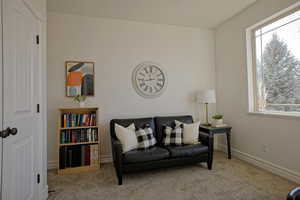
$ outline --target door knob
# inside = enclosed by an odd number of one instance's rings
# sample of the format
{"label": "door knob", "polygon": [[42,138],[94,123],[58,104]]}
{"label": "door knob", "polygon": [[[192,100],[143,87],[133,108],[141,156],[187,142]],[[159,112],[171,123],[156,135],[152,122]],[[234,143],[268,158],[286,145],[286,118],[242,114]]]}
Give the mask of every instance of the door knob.
{"label": "door knob", "polygon": [[9,126],[8,128],[0,132],[0,137],[5,138],[9,136],[10,135],[16,135],[18,131],[17,128],[12,128],[12,130]]}

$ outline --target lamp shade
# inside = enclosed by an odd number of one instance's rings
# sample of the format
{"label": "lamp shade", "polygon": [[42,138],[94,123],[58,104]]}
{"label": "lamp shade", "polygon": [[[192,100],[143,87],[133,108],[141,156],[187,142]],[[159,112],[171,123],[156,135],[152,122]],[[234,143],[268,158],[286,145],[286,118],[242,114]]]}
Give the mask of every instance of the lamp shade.
{"label": "lamp shade", "polygon": [[216,99],[215,90],[211,89],[206,89],[208,90],[203,90],[198,93],[197,96],[197,103],[201,104],[202,103],[216,103]]}

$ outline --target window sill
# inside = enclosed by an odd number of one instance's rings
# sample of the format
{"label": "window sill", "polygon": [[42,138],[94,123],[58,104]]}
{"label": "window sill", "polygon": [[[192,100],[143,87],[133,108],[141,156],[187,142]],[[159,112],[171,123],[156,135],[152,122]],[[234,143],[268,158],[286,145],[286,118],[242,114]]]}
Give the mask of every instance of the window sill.
{"label": "window sill", "polygon": [[273,112],[257,112],[251,111],[253,112],[248,112],[249,115],[255,115],[269,117],[275,118],[288,119],[300,119],[300,113],[289,113]]}

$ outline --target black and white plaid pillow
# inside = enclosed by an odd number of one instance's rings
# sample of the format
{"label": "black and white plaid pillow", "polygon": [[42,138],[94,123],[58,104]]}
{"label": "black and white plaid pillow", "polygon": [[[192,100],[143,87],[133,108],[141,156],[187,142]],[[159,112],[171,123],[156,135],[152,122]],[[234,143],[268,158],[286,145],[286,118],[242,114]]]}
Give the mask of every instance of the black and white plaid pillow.
{"label": "black and white plaid pillow", "polygon": [[168,127],[170,126],[165,126],[164,129],[164,137],[163,142],[164,146],[175,146],[182,145],[183,143],[183,127],[181,126],[177,126],[174,128]]}
{"label": "black and white plaid pillow", "polygon": [[141,129],[141,128],[136,131],[136,133],[138,144],[138,149],[146,149],[155,145],[156,144],[156,140],[153,134],[151,127],[147,126],[143,129]]}

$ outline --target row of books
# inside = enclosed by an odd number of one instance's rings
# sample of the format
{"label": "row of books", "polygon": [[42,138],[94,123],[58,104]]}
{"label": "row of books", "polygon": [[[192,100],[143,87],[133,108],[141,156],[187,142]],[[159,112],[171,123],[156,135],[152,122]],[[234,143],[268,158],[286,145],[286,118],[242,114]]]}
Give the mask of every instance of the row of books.
{"label": "row of books", "polygon": [[92,112],[90,113],[81,114],[71,113],[66,113],[62,114],[62,122],[61,126],[64,128],[76,127],[83,126],[96,126],[96,113]]}
{"label": "row of books", "polygon": [[90,128],[88,129],[78,129],[66,130],[62,130],[60,134],[60,142],[61,144],[72,143],[89,142],[93,142],[98,141],[98,132],[96,128]]}
{"label": "row of books", "polygon": [[75,146],[66,146],[60,147],[60,155],[59,168],[62,169],[73,167],[86,166],[90,165],[94,166],[99,164],[99,149],[97,145],[77,145]]}

